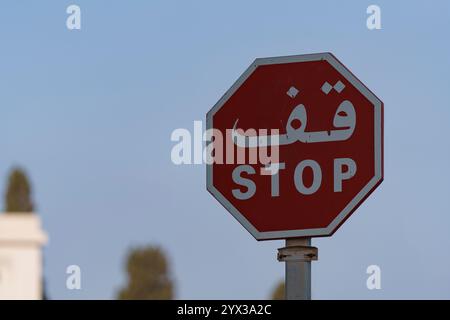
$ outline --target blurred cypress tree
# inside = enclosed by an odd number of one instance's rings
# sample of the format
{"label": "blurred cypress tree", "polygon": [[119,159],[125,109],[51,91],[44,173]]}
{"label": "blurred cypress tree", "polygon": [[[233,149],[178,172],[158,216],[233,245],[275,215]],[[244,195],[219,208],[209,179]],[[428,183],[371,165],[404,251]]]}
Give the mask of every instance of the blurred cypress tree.
{"label": "blurred cypress tree", "polygon": [[26,174],[22,169],[18,168],[14,168],[11,172],[8,181],[7,190],[5,196],[5,211],[8,213],[31,213],[34,209],[31,197],[31,187]]}
{"label": "blurred cypress tree", "polygon": [[128,276],[128,283],[126,287],[121,290],[118,295],[118,299],[127,300],[152,300],[173,299],[174,295],[174,286],[171,278],[168,261],[162,249],[158,247],[148,246],[130,250],[127,261],[126,269]]}
{"label": "blurred cypress tree", "polygon": [[284,300],[285,298],[285,285],[284,281],[280,281],[273,291],[271,295],[271,299],[274,300]]}

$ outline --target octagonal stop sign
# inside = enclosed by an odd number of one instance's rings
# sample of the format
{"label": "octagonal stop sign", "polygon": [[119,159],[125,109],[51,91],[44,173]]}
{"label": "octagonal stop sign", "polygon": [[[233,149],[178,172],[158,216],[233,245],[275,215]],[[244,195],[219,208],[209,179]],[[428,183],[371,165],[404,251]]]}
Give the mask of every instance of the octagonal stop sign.
{"label": "octagonal stop sign", "polygon": [[207,114],[207,126],[210,140],[207,149],[211,151],[210,160],[207,164],[207,190],[258,240],[303,237],[328,236],[333,234],[339,227],[383,180],[383,103],[340,62],[331,53],[321,53],[295,56],[256,59],[250,66]]}

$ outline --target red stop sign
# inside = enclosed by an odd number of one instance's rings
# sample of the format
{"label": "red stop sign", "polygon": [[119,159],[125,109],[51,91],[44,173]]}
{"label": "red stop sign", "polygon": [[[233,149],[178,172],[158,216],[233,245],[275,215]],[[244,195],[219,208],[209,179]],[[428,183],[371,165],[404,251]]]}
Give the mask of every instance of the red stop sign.
{"label": "red stop sign", "polygon": [[[224,156],[207,165],[207,190],[258,240],[332,235],[338,228],[383,180],[383,103],[330,53],[256,59],[252,64],[207,114],[207,128],[222,133],[223,139],[211,138],[215,155],[222,148]],[[250,153],[259,149],[269,154],[268,150],[278,154],[276,161],[251,161]],[[237,162],[238,151],[247,156]],[[234,157],[230,156],[231,149]]]}

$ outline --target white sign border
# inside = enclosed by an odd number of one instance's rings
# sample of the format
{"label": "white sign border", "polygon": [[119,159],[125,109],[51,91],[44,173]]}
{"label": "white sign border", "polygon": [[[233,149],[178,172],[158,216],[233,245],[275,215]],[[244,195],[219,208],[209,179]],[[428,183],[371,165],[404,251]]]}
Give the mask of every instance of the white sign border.
{"label": "white sign border", "polygon": [[213,119],[214,115],[238,89],[256,69],[258,66],[267,65],[293,63],[325,60],[331,64],[340,74],[363,94],[374,106],[374,142],[375,150],[374,154],[375,158],[375,175],[368,183],[347,205],[333,221],[325,228],[307,229],[261,232],[256,229],[213,185],[213,164],[207,164],[207,190],[227,209],[256,240],[282,239],[286,238],[331,236],[338,228],[353,212],[363,201],[383,180],[383,126],[382,122],[383,112],[383,103],[332,54],[328,52],[322,53],[264,58],[257,58],[212,108],[207,114],[206,119],[206,126],[208,130],[213,128]]}

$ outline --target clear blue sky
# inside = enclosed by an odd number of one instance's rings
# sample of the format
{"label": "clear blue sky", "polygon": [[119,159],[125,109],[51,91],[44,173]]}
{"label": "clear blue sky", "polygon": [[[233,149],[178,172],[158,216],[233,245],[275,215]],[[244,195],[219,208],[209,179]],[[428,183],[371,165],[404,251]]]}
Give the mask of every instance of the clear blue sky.
{"label": "clear blue sky", "polygon": [[[206,113],[256,56],[261,57],[331,51],[385,102],[385,182],[333,237],[313,240],[313,244],[319,247],[319,261],[313,265],[313,298],[450,298],[450,41],[450,3],[446,1],[394,1],[174,1],[10,1],[0,3],[0,178],[4,181],[10,168],[16,164],[26,167],[32,179],[37,207],[51,240],[45,251],[45,273],[49,298],[111,298],[125,281],[123,266],[126,250],[132,246],[151,243],[163,245],[169,252],[177,282],[177,298],[266,298],[276,282],[283,278],[284,265],[276,261],[276,249],[284,244],[280,241],[257,242],[205,191],[205,166],[174,166],[170,159],[172,129],[181,127],[192,128],[193,120],[203,120]],[[82,268],[82,291],[68,291],[65,286],[65,268],[76,263]],[[66,6],[77,3],[82,9],[82,31],[68,31],[65,26]],[[382,30],[370,31],[366,28],[366,7],[374,2],[382,9]],[[366,266],[378,264],[382,271],[382,291],[366,290]]]}

